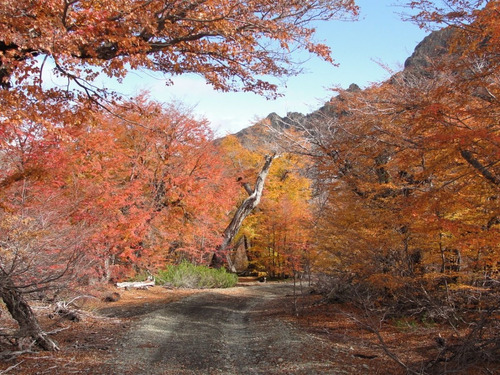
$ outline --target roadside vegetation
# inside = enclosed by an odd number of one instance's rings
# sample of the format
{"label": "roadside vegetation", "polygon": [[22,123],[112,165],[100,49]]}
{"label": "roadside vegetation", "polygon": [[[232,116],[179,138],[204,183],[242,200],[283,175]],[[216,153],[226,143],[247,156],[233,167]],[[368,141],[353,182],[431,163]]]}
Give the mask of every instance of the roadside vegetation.
{"label": "roadside vegetation", "polygon": [[178,288],[204,289],[209,288],[227,288],[235,286],[238,281],[238,276],[235,274],[227,272],[225,268],[216,269],[200,265],[194,265],[188,262],[183,262],[178,265],[168,265],[165,269],[158,272],[155,278],[157,285],[161,285]]}

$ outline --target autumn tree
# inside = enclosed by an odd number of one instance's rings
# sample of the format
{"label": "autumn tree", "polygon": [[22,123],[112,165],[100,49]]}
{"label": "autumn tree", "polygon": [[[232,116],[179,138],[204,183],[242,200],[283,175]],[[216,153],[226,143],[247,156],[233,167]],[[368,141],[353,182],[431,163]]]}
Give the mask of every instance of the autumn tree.
{"label": "autumn tree", "polygon": [[[282,152],[267,168],[267,178],[259,205],[249,212],[239,231],[233,235],[233,245],[244,244],[245,251],[250,259],[250,268],[268,272],[272,276],[278,276],[290,275],[295,271],[301,271],[308,254],[311,227],[309,206],[310,192],[309,178],[304,177],[303,172],[306,168],[306,162],[298,156]],[[256,173],[262,172],[261,166],[262,152],[268,152],[274,148],[274,152],[281,148],[264,122],[256,124],[252,130],[251,140],[254,134],[258,134],[258,139],[251,143],[254,150],[244,147],[235,136],[226,137],[222,142],[222,146],[225,151],[226,157],[242,187],[241,198],[243,203],[254,194],[254,187],[253,180]],[[249,143],[249,139],[243,142]]]}
{"label": "autumn tree", "polygon": [[433,287],[451,282],[477,286],[496,273],[498,258],[498,178],[499,174],[498,121],[498,26],[498,2],[491,1],[482,9],[468,9],[462,1],[451,2],[460,12],[449,13],[424,11],[417,18],[450,23],[449,28],[433,33],[407,62],[405,70],[387,81],[364,90],[353,88],[343,91],[307,122],[298,126],[309,142],[295,141],[296,151],[316,157],[317,186],[322,196],[318,237],[321,263],[331,272],[344,277],[347,282],[365,283],[384,293],[404,290],[416,280]]}
{"label": "autumn tree", "polygon": [[303,271],[309,255],[311,240],[312,219],[310,202],[311,196],[310,180],[303,176],[306,163],[296,155],[286,154],[276,161],[270,172],[270,176],[262,203],[252,219],[250,225],[245,229],[253,234],[249,239],[251,243],[250,253],[255,267],[263,269],[272,277],[282,277],[292,275],[296,272]]}
{"label": "autumn tree", "polygon": [[[71,128],[55,127],[49,130],[35,122],[4,134],[9,136],[1,156],[2,171],[5,175],[0,204],[2,208],[0,254],[2,288],[0,292],[12,316],[18,321],[24,335],[33,338],[43,349],[57,349],[56,345],[41,330],[25,298],[32,293],[68,287],[76,276],[81,280],[99,279],[106,281],[142,270],[153,272],[168,261],[181,257],[203,264],[222,242],[221,235],[234,199],[237,182],[232,175],[227,174],[207,121],[195,119],[189,109],[176,104],[166,105],[153,102],[144,95],[117,106],[114,116],[107,112],[92,112]],[[208,196],[213,204],[207,205]]]}
{"label": "autumn tree", "polygon": [[[327,272],[344,281],[348,293],[331,285],[333,297],[363,296],[388,306],[386,311],[398,311],[418,317],[429,317],[454,324],[453,314],[462,317],[468,327],[475,327],[463,341],[450,350],[450,360],[446,359],[446,371],[466,369],[470,364],[487,365],[491,358],[498,358],[499,331],[495,316],[498,312],[499,208],[498,198],[500,169],[499,124],[498,1],[454,1],[438,2],[416,1],[411,3],[422,11],[415,18],[426,25],[435,24],[446,27],[431,34],[407,62],[405,70],[385,82],[363,91],[346,91],[330,103],[334,116],[308,130],[319,158],[318,167],[324,177],[323,182],[328,197],[318,233],[323,264],[328,266]],[[442,358],[432,364],[438,369]]]}
{"label": "autumn tree", "polygon": [[[222,243],[219,250],[223,253],[227,251],[228,246],[233,242],[241,227],[244,221],[260,203],[263,193],[265,182],[273,161],[277,155],[274,154],[264,156],[264,163],[261,169],[258,173],[253,188],[247,183],[244,184],[245,189],[249,196],[244,199],[235,211],[230,222],[224,231]],[[233,264],[229,252],[227,252],[226,257],[228,266],[231,272],[236,272],[236,269]]]}
{"label": "autumn tree", "polygon": [[[67,287],[75,275],[75,271],[84,269],[88,264],[82,255],[85,251],[85,242],[90,236],[89,227],[73,218],[82,197],[72,195],[65,187],[71,157],[64,152],[63,142],[64,134],[57,129],[57,124],[53,124],[54,128],[49,130],[27,115],[21,125],[4,127],[3,139],[4,143],[0,153],[0,162],[3,180],[0,198],[0,294],[9,312],[20,325],[20,338],[29,337],[41,347],[48,350],[57,349],[57,345],[43,332],[24,296],[36,293],[46,293],[48,289],[55,287],[62,288]],[[38,110],[51,102],[43,104],[34,103],[23,109],[37,119],[41,118]],[[22,117],[23,112],[9,116],[8,121],[16,122]],[[72,113],[62,111],[58,114],[64,119],[67,115],[75,119]],[[8,113],[11,108],[5,108],[3,113]]]}
{"label": "autumn tree", "polygon": [[84,150],[85,155],[75,160],[81,173],[85,173],[89,178],[81,181],[82,185],[87,183],[94,201],[85,211],[100,219],[103,225],[95,241],[104,262],[100,272],[107,281],[112,274],[110,267],[130,272],[132,268],[153,271],[160,265],[180,257],[201,264],[208,262],[209,256],[220,243],[226,215],[233,205],[237,181],[226,171],[218,150],[213,141],[213,134],[206,120],[196,120],[189,109],[177,104],[164,105],[150,100],[145,96],[141,96],[121,105],[119,117],[105,112],[96,117],[97,124],[79,136],[72,151]]}
{"label": "autumn tree", "polygon": [[295,73],[289,52],[296,48],[304,49],[330,61],[329,48],[314,42],[311,21],[345,18],[355,15],[357,10],[354,1],[286,1],[270,2],[251,0],[237,3],[222,1],[171,2],[167,4],[161,1],[127,1],[99,2],[54,0],[49,2],[41,1],[2,2],[0,6],[0,19],[4,29],[0,46],[2,55],[1,80],[3,88],[16,87],[21,84],[40,83],[41,61],[50,60],[55,67],[56,74],[67,78],[73,86],[82,88],[90,95],[98,92],[90,83],[100,70],[110,77],[121,79],[129,69],[144,68],[173,75],[191,72],[200,74],[216,88],[223,90],[238,89],[263,93],[273,93],[277,86],[262,79],[262,75],[283,76]]}
{"label": "autumn tree", "polygon": [[[468,2],[450,1],[445,12],[437,6],[429,10],[429,4],[412,3],[422,11],[415,18],[420,22],[444,24],[448,27],[438,33],[448,36],[448,51],[434,62],[428,62],[426,74],[420,74],[414,69],[399,78],[390,101],[395,104],[394,109],[400,112],[400,120],[413,126],[404,128],[415,142],[412,148],[419,149],[418,158],[425,161],[420,168],[427,171],[419,177],[426,180],[433,197],[425,202],[430,222],[436,223],[439,229],[435,237],[439,252],[440,271],[454,271],[460,274],[475,274],[480,280],[482,274],[490,275],[495,272],[499,249],[494,239],[498,230],[499,205],[497,200],[500,172],[499,168],[500,152],[498,141],[499,132],[498,121],[499,102],[498,59],[498,23],[499,5],[497,1],[480,1]],[[467,276],[462,281],[467,282]]]}
{"label": "autumn tree", "polygon": [[[357,281],[366,280],[382,288],[398,288],[406,285],[417,276],[425,276],[428,281],[433,273],[441,281],[439,274],[462,275],[465,281],[481,277],[485,269],[492,269],[498,249],[495,239],[498,206],[496,185],[464,157],[463,147],[489,148],[492,152],[481,156],[474,154],[494,172],[497,162],[494,155],[499,152],[494,145],[497,131],[490,127],[485,139],[478,138],[475,126],[479,124],[468,114],[461,118],[456,107],[448,113],[453,114],[445,120],[437,121],[432,108],[455,98],[443,98],[441,90],[433,94],[436,81],[413,75],[394,78],[392,82],[358,93],[342,93],[342,103],[332,103],[343,114],[322,122],[329,125],[315,138],[316,144],[315,153],[320,154],[317,166],[326,201],[321,212],[322,231],[318,236],[323,253],[347,278],[356,275]],[[326,128],[331,131],[329,141]]]}

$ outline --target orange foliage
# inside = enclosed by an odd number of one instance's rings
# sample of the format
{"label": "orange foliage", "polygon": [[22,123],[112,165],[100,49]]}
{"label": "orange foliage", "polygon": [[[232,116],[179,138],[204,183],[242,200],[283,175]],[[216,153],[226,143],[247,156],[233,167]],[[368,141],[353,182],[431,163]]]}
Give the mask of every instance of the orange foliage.
{"label": "orange foliage", "polygon": [[55,74],[64,77],[90,94],[101,91],[87,83],[96,79],[100,71],[110,77],[123,78],[129,69],[145,68],[174,75],[190,72],[200,73],[214,88],[223,90],[238,89],[263,93],[273,93],[277,86],[261,79],[262,75],[284,76],[295,72],[289,51],[298,47],[331,62],[329,48],[313,41],[314,29],[308,25],[313,21],[356,16],[357,9],[352,0],[278,1],[249,0],[242,2],[219,0],[193,2],[135,1],[126,0],[106,1],[62,1],[58,0],[36,1],[21,0],[14,3],[9,0],[1,0],[0,5],[0,23],[4,25],[0,43],[1,64],[0,84],[5,87],[11,84],[18,85],[27,81],[36,84],[40,83],[40,68],[36,58],[49,58],[56,67]]}
{"label": "orange foliage", "polygon": [[310,205],[311,193],[310,180],[301,174],[305,165],[297,156],[285,155],[276,160],[271,170],[265,193],[259,210],[255,213],[254,222],[252,230],[255,234],[251,242],[252,246],[251,252],[259,266],[264,268],[271,276],[289,276],[296,272],[303,271],[308,262],[311,243],[312,215]]}
{"label": "orange foliage", "polygon": [[[217,150],[214,146],[212,133],[205,121],[195,120],[187,109],[173,105],[165,106],[149,101],[144,97],[139,97],[133,102],[125,103],[121,119],[112,115],[103,115],[96,119],[99,125],[79,137],[76,147],[88,151],[76,161],[97,180],[91,184],[94,202],[90,206],[101,219],[103,225],[96,239],[98,245],[119,264],[124,261],[140,267],[153,268],[169,259],[174,259],[182,254],[194,262],[203,263],[219,244],[227,213],[232,206],[236,187],[233,176],[227,176]],[[94,183],[98,183],[99,189],[95,188]]]}
{"label": "orange foliage", "polygon": [[10,212],[28,216],[28,210],[35,210],[41,216],[49,211],[48,198],[57,211],[60,219],[66,226],[85,229],[85,256],[94,262],[100,277],[110,278],[112,269],[131,272],[131,266],[152,269],[181,254],[196,262],[206,262],[207,258],[221,241],[221,235],[236,192],[235,178],[227,175],[207,123],[193,118],[189,111],[177,105],[164,106],[148,100],[144,95],[122,105],[117,111],[121,111],[120,118],[106,113],[95,113],[69,135],[61,138],[57,133],[45,132],[37,127],[23,127],[24,133],[14,133],[3,156],[4,173],[19,175],[19,181],[13,181],[2,194],[2,206]]}
{"label": "orange foliage", "polygon": [[[497,275],[500,256],[498,240],[500,233],[500,207],[499,203],[500,171],[499,83],[498,1],[490,1],[485,9],[469,12],[452,34],[449,53],[424,70],[408,69],[386,82],[363,91],[344,91],[329,104],[337,115],[324,120],[321,142],[316,142],[323,155],[318,161],[318,168],[327,197],[318,232],[320,260],[323,266],[354,277],[358,281],[373,281],[378,288],[398,289],[411,278],[415,280],[426,274],[449,275],[451,280],[469,283]],[[435,22],[436,14],[425,13]],[[456,13],[445,17],[452,17],[458,22]],[[450,1],[457,6],[463,1]]]}
{"label": "orange foliage", "polygon": [[[303,175],[307,165],[305,159],[293,154],[285,154],[274,160],[267,179],[262,200],[255,212],[246,219],[238,237],[245,237],[248,244],[251,268],[267,272],[272,277],[290,276],[295,272],[303,271],[308,264],[311,248],[312,214],[310,205],[311,193],[311,180]],[[249,176],[253,176],[261,157],[258,152],[253,152],[242,147],[235,137],[227,137],[223,143],[225,152],[242,183],[246,182]]]}

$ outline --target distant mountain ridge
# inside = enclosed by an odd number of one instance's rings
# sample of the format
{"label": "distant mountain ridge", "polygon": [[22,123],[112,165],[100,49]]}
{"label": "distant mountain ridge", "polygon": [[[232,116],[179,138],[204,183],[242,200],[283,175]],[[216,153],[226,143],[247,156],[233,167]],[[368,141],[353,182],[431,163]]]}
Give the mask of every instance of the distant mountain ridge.
{"label": "distant mountain ridge", "polygon": [[[317,110],[305,115],[297,112],[289,112],[284,118],[273,112],[268,115],[265,119],[234,134],[239,140],[243,146],[252,149],[256,147],[260,140],[268,134],[268,126],[277,130],[294,126],[307,124],[310,119],[329,114],[333,116],[335,112],[332,105],[338,97],[334,97]],[[445,28],[432,32],[427,36],[416,46],[412,55],[407,58],[404,64],[404,69],[393,76],[388,81],[392,80],[397,76],[408,74],[420,74],[425,75],[429,66],[449,51],[449,47],[453,32],[453,28]],[[358,85],[352,83],[346,91],[354,91],[361,90]]]}

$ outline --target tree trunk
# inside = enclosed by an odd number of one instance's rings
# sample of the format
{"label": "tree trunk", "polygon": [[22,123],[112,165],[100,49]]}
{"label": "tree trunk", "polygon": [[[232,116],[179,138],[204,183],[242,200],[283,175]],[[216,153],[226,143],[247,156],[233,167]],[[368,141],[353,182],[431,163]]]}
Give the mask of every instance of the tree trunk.
{"label": "tree trunk", "polygon": [[110,256],[105,255],[103,265],[103,277],[101,281],[105,283],[109,283],[111,279],[111,267],[110,269],[111,261]]}
{"label": "tree trunk", "polygon": [[[265,162],[256,180],[255,187],[249,195],[238,208],[228,226],[225,230],[223,236],[223,241],[219,249],[220,252],[224,252],[228,248],[229,244],[233,241],[241,226],[243,221],[253,210],[260,202],[264,186],[265,180],[268,174],[272,162],[276,156],[275,154],[265,156]],[[228,267],[231,272],[236,272],[236,270],[228,252],[226,256]],[[246,189],[248,193],[248,185]]]}
{"label": "tree trunk", "polygon": [[463,158],[485,178],[490,182],[496,186],[500,186],[500,178],[496,176],[485,166],[477,159],[473,155],[473,153],[467,150],[461,150],[460,153]]}
{"label": "tree trunk", "polygon": [[26,301],[21,293],[15,289],[1,284],[0,289],[0,295],[12,317],[18,322],[21,336],[32,338],[38,346],[47,351],[55,351],[59,349],[56,343],[47,336],[47,334],[42,331],[37,319],[28,303]]}
{"label": "tree trunk", "polygon": [[445,273],[446,267],[446,258],[442,240],[443,236],[443,235],[441,232],[439,235],[439,247],[441,258],[441,268],[440,272],[443,273]]}

